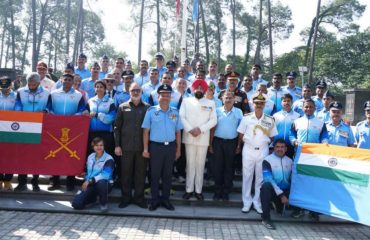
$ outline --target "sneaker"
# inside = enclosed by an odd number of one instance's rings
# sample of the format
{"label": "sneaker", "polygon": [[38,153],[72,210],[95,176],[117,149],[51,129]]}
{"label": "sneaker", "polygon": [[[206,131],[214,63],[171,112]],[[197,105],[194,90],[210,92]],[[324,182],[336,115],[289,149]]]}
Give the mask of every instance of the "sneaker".
{"label": "sneaker", "polygon": [[100,205],[100,209],[102,213],[104,213],[108,211],[108,208],[107,204],[105,205]]}
{"label": "sneaker", "polygon": [[4,190],[8,190],[9,191],[13,190],[13,189],[12,185],[10,181],[4,181],[4,187],[3,185]]}
{"label": "sneaker", "polygon": [[38,184],[34,184],[36,185],[32,185],[32,191],[37,192],[41,191],[40,190],[40,188]]}
{"label": "sneaker", "polygon": [[14,191],[19,192],[28,190],[27,189],[27,185],[23,184],[25,185],[21,184],[19,184],[15,187]]}
{"label": "sneaker", "polygon": [[262,225],[268,229],[273,230],[277,229],[276,228],[273,223],[269,220],[262,220]]}
{"label": "sneaker", "polygon": [[292,218],[297,218],[295,219],[300,218],[304,216],[304,214],[303,210],[299,210],[301,209],[297,210],[294,210],[291,215]]}
{"label": "sneaker", "polygon": [[248,213],[250,210],[250,206],[249,208],[247,207],[243,207],[241,211],[243,212],[241,213]]}

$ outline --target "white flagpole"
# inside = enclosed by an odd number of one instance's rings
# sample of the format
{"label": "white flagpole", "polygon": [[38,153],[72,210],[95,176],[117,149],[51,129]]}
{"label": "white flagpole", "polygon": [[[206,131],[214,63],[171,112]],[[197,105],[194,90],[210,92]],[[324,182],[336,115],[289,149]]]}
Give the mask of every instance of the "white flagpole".
{"label": "white flagpole", "polygon": [[183,64],[186,58],[186,44],[187,26],[187,19],[188,15],[187,12],[188,0],[184,0],[183,3],[183,8],[182,25],[181,42],[181,65]]}

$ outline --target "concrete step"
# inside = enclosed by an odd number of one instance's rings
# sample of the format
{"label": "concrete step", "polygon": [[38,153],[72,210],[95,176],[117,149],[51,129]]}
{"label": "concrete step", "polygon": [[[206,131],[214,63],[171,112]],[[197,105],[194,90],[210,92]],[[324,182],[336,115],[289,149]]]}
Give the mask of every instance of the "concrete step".
{"label": "concrete step", "polygon": [[[175,211],[169,211],[161,207],[154,211],[140,208],[132,204],[123,209],[117,207],[120,200],[120,190],[114,188],[109,197],[109,212],[101,213],[98,203],[84,210],[74,210],[71,206],[70,202],[76,192],[68,192],[63,188],[60,190],[51,192],[47,190],[47,185],[40,184],[41,192],[32,192],[32,185],[28,184],[28,190],[23,192],[17,192],[0,190],[0,210],[21,211],[51,212],[54,213],[72,213],[100,215],[123,216],[163,217],[166,218],[192,219],[244,220],[247,221],[261,221],[260,215],[253,210],[247,213],[242,213],[241,210],[242,203],[240,194],[234,193],[230,195],[230,201],[213,201],[211,193],[205,193],[205,201],[198,201],[194,199],[184,200],[181,197],[184,192],[175,192],[170,201],[175,205]],[[307,215],[300,219],[290,218],[291,210],[287,209],[282,215],[272,211],[271,214],[273,220],[279,222],[311,222]],[[348,223],[346,221],[328,216],[320,215],[320,222],[327,223]],[[17,185],[13,183],[13,188]]]}

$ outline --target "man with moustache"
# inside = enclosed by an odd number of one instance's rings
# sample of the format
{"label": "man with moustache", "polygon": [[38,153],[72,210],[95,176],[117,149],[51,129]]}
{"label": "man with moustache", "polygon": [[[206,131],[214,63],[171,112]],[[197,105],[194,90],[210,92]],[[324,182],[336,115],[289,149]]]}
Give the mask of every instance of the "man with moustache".
{"label": "man with moustache", "polygon": [[144,60],[141,60],[140,63],[140,69],[139,73],[136,74],[134,78],[134,82],[136,82],[140,86],[142,87],[145,83],[149,82],[150,79],[148,71],[148,61]]}
{"label": "man with moustache", "polygon": [[101,70],[99,74],[99,80],[100,80],[104,79],[109,72],[110,71],[109,68],[110,62],[109,64],[109,59],[107,55],[104,55],[101,59]]}
{"label": "man with moustache", "polygon": [[250,74],[251,74],[253,81],[253,88],[255,91],[257,87],[259,84],[263,84],[267,86],[270,84],[266,81],[267,80],[262,79],[260,75],[261,75],[261,70],[262,70],[260,65],[258,64],[254,64],[252,67]]}
{"label": "man with moustache", "polygon": [[211,61],[208,66],[208,75],[206,75],[206,80],[207,82],[212,81],[216,86],[217,82],[217,78],[218,76],[217,74],[218,72],[217,67],[217,63],[215,61]]}
{"label": "man with moustache", "polygon": [[36,70],[40,77],[40,84],[43,88],[49,92],[51,92],[55,84],[55,82],[50,79],[46,76],[47,74],[48,68],[46,63],[42,61],[40,61],[37,63]]}
{"label": "man with moustache", "polygon": [[328,143],[331,144],[335,145],[344,146],[354,147],[355,140],[351,127],[344,123],[342,119],[343,112],[342,111],[343,107],[341,103],[336,101],[332,102],[331,102],[329,106],[330,120],[326,122],[326,126],[328,133]]}
{"label": "man with moustache", "polygon": [[129,100],[130,96],[129,91],[129,89],[133,81],[134,76],[134,72],[133,72],[129,70],[126,70],[122,72],[123,83],[124,87],[122,90],[123,91],[119,91],[115,94],[114,99],[115,106],[118,108],[119,105]]}
{"label": "man with moustache", "polygon": [[125,62],[124,58],[120,57],[118,57],[115,62],[115,68],[117,68],[121,70],[122,73],[125,69]]}
{"label": "man with moustache", "polygon": [[198,79],[192,83],[192,89],[194,93],[194,97],[185,98],[180,109],[180,115],[181,121],[184,127],[183,136],[183,143],[185,144],[186,156],[186,191],[182,198],[189,199],[192,195],[195,190],[195,197],[199,200],[205,199],[202,193],[204,170],[207,152],[210,141],[210,129],[216,125],[217,119],[214,101],[205,98],[204,95],[208,87],[207,83],[204,80]]}
{"label": "man with moustache", "polygon": [[142,86],[142,96],[143,100],[147,103],[149,103],[149,99],[150,95],[154,90],[155,92],[160,85],[160,81],[158,79],[159,73],[157,69],[152,69],[150,72],[149,77],[149,81]]}
{"label": "man with moustache", "polygon": [[74,71],[76,74],[80,75],[82,80],[86,79],[91,77],[91,73],[88,68],[85,67],[87,60],[87,56],[83,53],[82,53],[78,56],[77,65]]}
{"label": "man with moustache", "polygon": [[370,101],[366,101],[363,108],[364,108],[366,120],[359,122],[356,126],[356,135],[357,147],[359,148],[370,149]]}
{"label": "man with moustache", "polygon": [[94,86],[96,81],[99,80],[100,66],[98,62],[94,62],[90,69],[91,73],[91,77],[84,79],[82,78],[81,86],[80,88],[85,91],[88,95],[89,99],[95,96],[95,90]]}
{"label": "man with moustache", "polygon": [[282,87],[284,90],[289,92],[293,99],[293,103],[297,100],[302,98],[302,90],[300,87],[296,86],[295,82],[296,76],[297,78],[297,73],[293,71],[289,71],[291,72],[286,73],[287,81],[287,85]]}
{"label": "man with moustache", "polygon": [[[255,94],[252,98],[254,111],[244,116],[237,130],[239,134],[238,147],[242,147],[243,169],[243,182],[242,191],[243,205],[242,212],[246,213],[250,211],[252,204],[255,210],[261,215],[262,211],[260,197],[260,187],[261,189],[263,179],[262,174],[262,162],[269,153],[269,145],[278,133],[276,127],[274,119],[263,112],[267,96],[263,94]],[[254,188],[255,190],[254,195],[252,198],[251,189],[254,175],[255,181]]]}
{"label": "man with moustache", "polygon": [[[122,198],[118,208],[125,208],[132,202],[142,208],[147,208],[147,203],[144,198],[145,176],[146,178],[147,160],[143,156],[143,130],[141,127],[146,112],[149,106],[141,100],[142,90],[138,83],[134,82],[129,89],[130,95],[130,99],[126,102],[119,105],[118,110],[114,124],[115,152],[116,155],[121,157],[121,169],[119,169],[121,177],[121,186]],[[134,183],[134,195],[132,198],[132,186]]]}
{"label": "man with moustache", "polygon": [[246,75],[243,80],[241,90],[245,92],[247,95],[248,100],[251,99],[252,95],[255,93],[253,89],[253,81],[251,76],[250,75]]}

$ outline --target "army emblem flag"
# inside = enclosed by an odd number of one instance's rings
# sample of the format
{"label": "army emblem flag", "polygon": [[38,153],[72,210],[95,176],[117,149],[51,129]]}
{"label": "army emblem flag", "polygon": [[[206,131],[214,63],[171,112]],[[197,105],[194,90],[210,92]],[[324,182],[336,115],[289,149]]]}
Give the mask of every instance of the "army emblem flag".
{"label": "army emblem flag", "polygon": [[1,151],[0,158],[0,172],[4,173],[25,174],[65,175],[78,175],[83,172],[86,160],[86,151],[89,127],[89,118],[84,116],[62,116],[49,114],[24,112],[0,111],[0,147]]}

